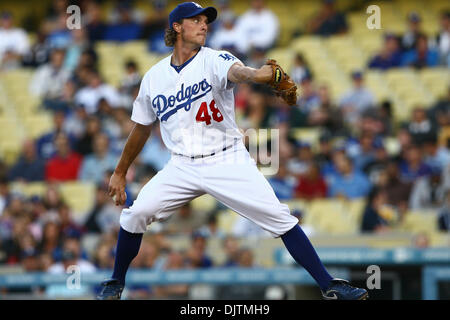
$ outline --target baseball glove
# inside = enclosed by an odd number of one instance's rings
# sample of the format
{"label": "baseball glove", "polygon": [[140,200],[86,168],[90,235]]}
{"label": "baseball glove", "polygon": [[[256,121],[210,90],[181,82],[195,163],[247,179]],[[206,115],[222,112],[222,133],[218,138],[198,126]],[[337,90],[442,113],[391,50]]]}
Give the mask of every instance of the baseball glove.
{"label": "baseball glove", "polygon": [[281,97],[288,105],[295,105],[297,102],[297,86],[292,80],[287,73],[285,73],[281,66],[277,64],[276,60],[270,59],[265,64],[272,66],[272,79],[268,83],[275,91],[277,95]]}

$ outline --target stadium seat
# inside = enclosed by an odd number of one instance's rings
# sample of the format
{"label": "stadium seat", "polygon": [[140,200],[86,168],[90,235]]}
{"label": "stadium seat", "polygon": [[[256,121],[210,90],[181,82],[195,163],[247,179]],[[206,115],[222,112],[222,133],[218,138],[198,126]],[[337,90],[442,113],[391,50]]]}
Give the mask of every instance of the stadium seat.
{"label": "stadium seat", "polygon": [[193,211],[204,211],[208,212],[213,210],[215,209],[217,205],[217,201],[211,196],[207,194],[206,194],[199,197],[198,197],[191,201],[191,207]]}
{"label": "stadium seat", "polygon": [[72,210],[73,215],[76,220],[82,220],[87,213],[92,209],[95,203],[95,192],[96,188],[94,183],[86,182],[81,182],[78,181],[74,182],[68,182],[60,184],[59,189],[64,200],[69,205]]}
{"label": "stadium seat", "polygon": [[401,224],[400,224],[398,229],[415,233],[424,232],[430,234],[437,233],[437,218],[436,211],[433,210],[429,211],[424,210],[420,211],[411,211],[406,213]]}

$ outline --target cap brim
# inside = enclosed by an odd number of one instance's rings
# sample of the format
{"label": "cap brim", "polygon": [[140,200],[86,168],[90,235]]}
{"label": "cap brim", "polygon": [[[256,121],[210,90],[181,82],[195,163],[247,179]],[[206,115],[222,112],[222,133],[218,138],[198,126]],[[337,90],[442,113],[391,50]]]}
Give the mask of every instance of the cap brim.
{"label": "cap brim", "polygon": [[186,18],[190,18],[198,15],[203,14],[208,18],[208,24],[214,21],[217,17],[217,10],[213,7],[209,7],[201,9],[200,9],[191,15],[186,17]]}

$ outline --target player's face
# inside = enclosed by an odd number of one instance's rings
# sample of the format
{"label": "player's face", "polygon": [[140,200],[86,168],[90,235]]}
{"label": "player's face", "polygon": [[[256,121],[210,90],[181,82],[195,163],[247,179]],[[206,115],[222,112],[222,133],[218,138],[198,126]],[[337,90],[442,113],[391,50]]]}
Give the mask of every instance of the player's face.
{"label": "player's face", "polygon": [[184,42],[193,44],[197,46],[202,46],[205,44],[208,27],[207,22],[208,24],[208,18],[204,15],[200,15],[193,17],[184,19],[181,27],[181,37]]}

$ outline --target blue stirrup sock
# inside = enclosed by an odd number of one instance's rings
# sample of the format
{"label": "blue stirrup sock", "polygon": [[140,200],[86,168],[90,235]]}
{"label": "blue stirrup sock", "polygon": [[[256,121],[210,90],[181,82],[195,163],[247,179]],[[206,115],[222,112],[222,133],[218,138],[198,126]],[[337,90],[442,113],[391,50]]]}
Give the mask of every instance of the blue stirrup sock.
{"label": "blue stirrup sock", "polygon": [[328,288],[331,280],[333,279],[327,271],[321,261],[311,243],[298,224],[296,226],[283,235],[282,234],[281,238],[290,254],[295,260],[298,263],[306,269],[316,281],[323,292]]}
{"label": "blue stirrup sock", "polygon": [[129,232],[120,227],[118,238],[114,267],[112,278],[120,281],[124,286],[125,282],[126,273],[131,262],[135,258],[139,251],[143,233],[139,233],[137,234]]}

